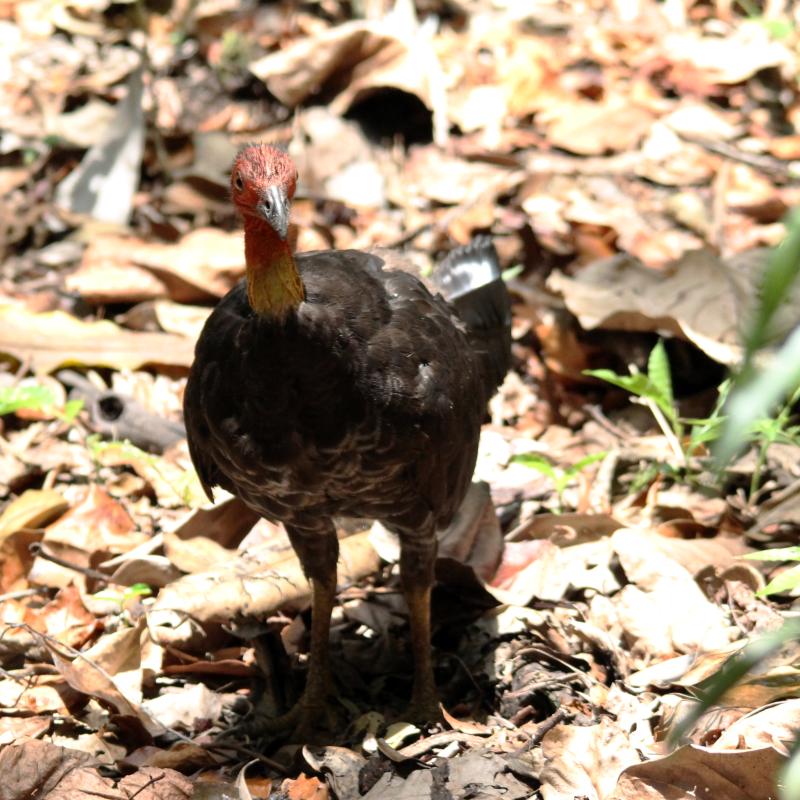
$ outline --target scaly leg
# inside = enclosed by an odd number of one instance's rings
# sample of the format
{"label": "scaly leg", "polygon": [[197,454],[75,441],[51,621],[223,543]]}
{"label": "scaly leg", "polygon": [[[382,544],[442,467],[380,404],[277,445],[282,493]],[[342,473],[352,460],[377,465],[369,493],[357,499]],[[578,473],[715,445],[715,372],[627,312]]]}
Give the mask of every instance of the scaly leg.
{"label": "scaly leg", "polygon": [[335,529],[331,523],[330,530],[309,532],[287,527],[287,533],[312,587],[312,611],[310,653],[305,689],[300,699],[288,713],[276,718],[268,718],[255,711],[258,718],[253,727],[259,732],[292,732],[292,738],[305,741],[313,737],[314,730],[327,714],[327,695],[330,682],[329,649],[329,635],[331,614],[335,601],[337,572],[338,544]]}
{"label": "scaly leg", "polygon": [[404,592],[408,607],[412,650],[414,657],[414,677],[411,704],[404,718],[419,722],[431,722],[440,719],[439,700],[434,680],[431,651],[430,601],[436,551],[436,538],[432,535],[423,539],[401,539],[400,569]]}

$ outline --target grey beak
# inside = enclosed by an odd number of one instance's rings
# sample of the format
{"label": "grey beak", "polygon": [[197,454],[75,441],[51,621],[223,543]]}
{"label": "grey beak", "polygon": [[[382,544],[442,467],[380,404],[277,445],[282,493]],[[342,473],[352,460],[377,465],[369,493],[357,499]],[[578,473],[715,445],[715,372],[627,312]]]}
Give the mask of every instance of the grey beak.
{"label": "grey beak", "polygon": [[276,185],[267,189],[257,207],[258,213],[266,220],[281,239],[285,240],[287,236],[290,212],[290,206],[288,198],[284,190]]}

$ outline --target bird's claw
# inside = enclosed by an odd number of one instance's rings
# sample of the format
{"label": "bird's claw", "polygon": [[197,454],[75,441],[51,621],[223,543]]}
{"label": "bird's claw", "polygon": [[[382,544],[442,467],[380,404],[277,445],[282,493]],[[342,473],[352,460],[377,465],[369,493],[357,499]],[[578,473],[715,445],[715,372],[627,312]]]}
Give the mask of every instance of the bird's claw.
{"label": "bird's claw", "polygon": [[431,724],[441,721],[443,718],[441,707],[438,695],[435,691],[429,692],[422,692],[418,695],[412,696],[412,700],[401,716],[401,720],[419,724]]}
{"label": "bird's claw", "polygon": [[302,699],[286,713],[277,717],[272,717],[256,709],[250,717],[237,726],[242,732],[255,738],[266,739],[280,739],[295,743],[315,743],[324,732],[335,729],[333,710],[327,702],[307,702]]}

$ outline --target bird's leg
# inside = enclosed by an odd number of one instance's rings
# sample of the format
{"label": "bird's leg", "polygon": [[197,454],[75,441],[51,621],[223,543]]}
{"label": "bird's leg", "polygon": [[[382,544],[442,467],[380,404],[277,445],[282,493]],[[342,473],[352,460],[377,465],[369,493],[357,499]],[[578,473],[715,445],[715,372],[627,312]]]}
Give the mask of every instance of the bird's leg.
{"label": "bird's leg", "polygon": [[306,742],[327,712],[327,695],[330,683],[329,644],[330,619],[335,600],[337,574],[338,544],[335,529],[331,523],[330,530],[309,532],[287,527],[289,538],[312,588],[312,611],[309,664],[304,691],[300,699],[286,715],[273,719],[259,718],[257,726],[260,731],[291,731]]}
{"label": "bird's leg", "polygon": [[336,570],[334,561],[332,575],[325,578],[311,578],[312,592],[312,612],[309,665],[304,693],[300,702],[301,706],[319,711],[325,706],[326,698],[330,683],[329,644],[330,619],[335,600],[336,588]]}
{"label": "bird's leg", "polygon": [[414,677],[411,704],[405,716],[412,721],[431,722],[440,718],[439,701],[434,680],[431,652],[430,600],[434,574],[434,564],[436,552],[436,541],[433,534],[423,540],[416,538],[409,540],[401,538],[400,570],[404,593],[408,607],[412,650],[414,658]]}

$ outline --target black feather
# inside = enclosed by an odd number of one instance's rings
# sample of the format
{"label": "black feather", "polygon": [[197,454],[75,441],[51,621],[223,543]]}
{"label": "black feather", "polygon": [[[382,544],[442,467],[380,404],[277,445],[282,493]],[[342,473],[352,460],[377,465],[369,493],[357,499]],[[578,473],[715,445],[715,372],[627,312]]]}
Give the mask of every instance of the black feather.
{"label": "black feather", "polygon": [[[381,257],[351,250],[299,254],[296,262],[306,289],[306,299],[284,323],[257,318],[249,307],[244,281],[230,292],[210,316],[200,337],[185,395],[185,418],[192,457],[206,491],[217,484],[239,495],[254,511],[300,530],[316,531],[338,515],[376,518],[409,536],[432,537],[437,527],[447,525],[464,496],[474,468],[481,425],[487,404],[508,366],[508,300],[490,241],[450,256],[437,272],[453,305],[431,293],[411,273],[387,268]],[[468,257],[480,264],[490,260],[490,281],[469,281]]]}

